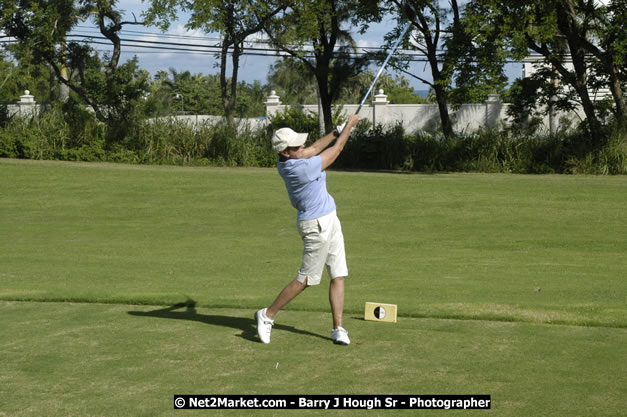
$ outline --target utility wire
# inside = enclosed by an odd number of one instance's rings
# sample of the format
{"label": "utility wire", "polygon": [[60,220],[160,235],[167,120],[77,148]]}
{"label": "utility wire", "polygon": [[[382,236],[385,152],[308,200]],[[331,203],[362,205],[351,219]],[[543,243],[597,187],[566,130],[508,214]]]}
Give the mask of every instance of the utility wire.
{"label": "utility wire", "polygon": [[[119,34],[140,34],[144,36],[155,36],[161,38],[183,39],[188,40],[192,39],[216,43],[206,45],[175,42],[169,42],[158,40],[134,39],[121,38],[122,44],[125,48],[139,48],[131,51],[125,49],[121,52],[127,54],[155,54],[159,51],[165,51],[169,53],[186,54],[191,53],[199,55],[214,55],[221,52],[221,39],[186,35],[173,35],[127,30],[122,30]],[[94,33],[98,35],[89,35],[77,33],[72,33],[67,36],[92,45],[112,46],[110,42],[95,28],[79,26],[81,32]],[[242,50],[242,56],[285,57],[291,56],[278,48],[268,47],[244,46]],[[378,52],[384,53],[387,49],[374,47],[359,47],[365,53],[355,52],[348,52],[344,55],[351,59],[356,59],[368,54],[372,55],[371,61],[376,61],[374,55]],[[398,50],[404,55],[406,62],[428,62],[424,54],[409,50]],[[248,45],[269,44],[269,40],[251,40],[244,43]],[[0,37],[0,45],[4,44],[15,43],[13,39],[3,40],[9,36]],[[315,57],[310,51],[305,50],[304,58],[311,59]],[[442,58],[444,51],[440,50],[437,54],[438,58]],[[520,61],[508,60],[507,63],[520,63]],[[101,49],[97,52],[106,52]],[[227,53],[232,54],[232,49]]]}
{"label": "utility wire", "polygon": [[[121,38],[121,42],[129,42],[122,46],[152,49],[160,49],[170,51],[195,52],[198,53],[210,53],[214,54],[221,51],[222,47],[218,44],[210,45],[194,45],[170,42],[130,39]],[[288,54],[281,50],[276,48],[264,48],[245,46],[242,51],[242,55],[263,56],[288,56]],[[71,34],[67,37],[88,40],[87,43],[101,45],[110,45],[106,38],[99,36]],[[411,57],[410,61],[424,62],[424,55],[405,51],[405,55]],[[368,50],[372,50],[378,52],[384,52],[384,48],[364,47],[362,49],[368,54]],[[357,52],[347,52],[348,57],[360,57],[364,54]],[[313,58],[314,54],[307,54],[305,58]],[[312,51],[304,51],[309,53]]]}

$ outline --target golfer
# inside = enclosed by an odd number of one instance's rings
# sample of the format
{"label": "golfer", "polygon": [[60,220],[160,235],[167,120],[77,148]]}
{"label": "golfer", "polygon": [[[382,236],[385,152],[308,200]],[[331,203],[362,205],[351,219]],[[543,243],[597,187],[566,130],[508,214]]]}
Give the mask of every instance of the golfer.
{"label": "golfer", "polygon": [[[270,343],[271,332],[276,314],[293,299],[308,287],[320,284],[325,264],[331,279],[329,290],[329,297],[333,319],[332,341],[337,344],[346,345],[350,343],[348,333],[342,326],[344,299],[344,278],[348,275],[343,238],[340,222],[336,214],[335,201],[327,191],[325,170],[335,161],[343,149],[353,128],[359,121],[358,115],[351,115],[346,123],[331,133],[319,139],[309,147],[303,147],[308,134],[298,133],[289,128],[282,128],[276,131],[272,138],[272,146],[279,156],[277,165],[279,174],[283,179],[292,205],[298,210],[297,219],[297,226],[304,243],[302,266],[298,272],[296,278],[285,287],[270,306],[257,311],[256,315],[258,336],[264,344]],[[328,146],[334,141],[333,146]]]}

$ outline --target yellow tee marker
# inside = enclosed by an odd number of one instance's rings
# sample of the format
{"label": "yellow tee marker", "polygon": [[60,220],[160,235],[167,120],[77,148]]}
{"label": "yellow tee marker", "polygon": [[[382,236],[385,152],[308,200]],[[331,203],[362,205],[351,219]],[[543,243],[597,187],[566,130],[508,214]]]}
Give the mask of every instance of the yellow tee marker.
{"label": "yellow tee marker", "polygon": [[365,307],[365,314],[364,319],[366,320],[384,322],[388,322],[397,323],[397,305],[393,304],[376,303],[372,302],[366,302]]}

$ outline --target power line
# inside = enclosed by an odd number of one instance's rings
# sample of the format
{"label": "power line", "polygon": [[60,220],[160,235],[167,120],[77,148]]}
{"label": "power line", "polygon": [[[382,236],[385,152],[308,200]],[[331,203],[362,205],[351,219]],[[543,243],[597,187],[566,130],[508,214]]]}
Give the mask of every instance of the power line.
{"label": "power line", "polygon": [[[134,39],[121,38],[122,46],[126,48],[130,47],[139,49],[129,51],[125,48],[122,52],[126,54],[156,54],[160,51],[175,54],[215,55],[222,52],[221,39],[183,35],[170,35],[128,30],[124,30],[119,33],[129,34],[134,33],[164,38],[183,39],[193,39],[216,43],[207,45],[175,42],[169,42],[158,40]],[[98,35],[92,35],[72,33],[67,36],[92,45],[112,46],[111,42],[106,38],[95,28],[78,26],[81,30],[90,33],[94,33]],[[290,57],[289,53],[274,47],[268,47],[244,46],[241,51],[241,56],[278,57]],[[359,47],[365,53],[355,52],[349,52],[343,56],[354,59],[370,54],[370,61],[376,61],[374,55],[378,52],[385,53],[385,48],[369,47]],[[399,50],[405,57],[407,62],[428,62],[424,54],[409,50]],[[264,40],[251,40],[244,43],[250,45],[255,45],[259,44],[268,45],[270,41]],[[316,57],[307,49],[303,58],[311,59]],[[0,44],[16,43],[14,39],[4,40],[0,38]],[[441,49],[437,55],[441,59],[445,53]],[[507,63],[520,63],[520,61],[508,60]],[[97,49],[98,52],[106,52],[101,49]],[[228,54],[234,53],[230,48]]]}
{"label": "power line", "polygon": [[[164,33],[152,32],[141,31],[126,29],[122,29],[117,33],[124,34],[137,35],[152,36],[164,38],[194,39],[200,40],[217,41],[221,41],[221,38],[211,38],[204,36],[182,35]],[[95,33],[100,34],[100,30],[96,27],[79,25],[73,32],[83,31]]]}
{"label": "power line", "polygon": [[[123,29],[118,32],[121,35],[127,34],[132,35],[140,35],[148,37],[180,39],[185,40],[194,40],[216,42],[220,43],[224,40],[221,38],[211,38],[204,36],[180,35],[140,31]],[[78,26],[79,30],[74,30],[73,33],[84,32],[90,34],[94,33],[98,36],[102,37],[101,33],[98,28],[86,26]],[[254,44],[271,45],[271,41],[267,39],[254,39],[250,40],[245,40],[244,43],[254,45]],[[386,49],[382,47],[363,46],[358,49],[373,51],[383,51]],[[268,48],[266,49],[277,50],[276,48]],[[161,43],[157,39],[154,43]],[[184,46],[190,46],[187,42]]]}
{"label": "power line", "polygon": [[[210,45],[194,45],[170,42],[130,39],[121,38],[121,42],[128,42],[122,46],[152,49],[160,49],[166,51],[171,51],[192,52],[202,54],[221,52],[222,46],[218,44]],[[263,48],[247,46],[242,47],[242,55],[257,56],[278,56],[282,57],[289,56],[289,54],[280,49],[267,47]],[[108,42],[98,42],[101,41],[107,41],[106,37],[88,35],[70,34],[68,37],[88,40],[88,44],[107,45],[111,44]],[[405,51],[405,55],[411,57],[410,62],[425,62],[424,55]],[[367,47],[363,47],[364,52],[368,54],[369,50],[379,52],[385,51],[381,48]],[[357,52],[348,52],[346,55],[351,58],[361,57],[364,54]],[[314,58],[313,54],[309,55],[305,55],[305,58]],[[308,54],[312,51],[304,51]],[[249,42],[254,44],[257,42]]]}

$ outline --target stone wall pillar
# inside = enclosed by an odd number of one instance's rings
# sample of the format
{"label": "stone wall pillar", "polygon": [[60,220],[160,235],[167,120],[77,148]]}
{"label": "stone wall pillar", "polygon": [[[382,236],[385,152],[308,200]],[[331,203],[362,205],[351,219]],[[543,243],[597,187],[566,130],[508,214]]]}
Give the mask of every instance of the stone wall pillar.
{"label": "stone wall pillar", "polygon": [[373,102],[373,126],[376,126],[378,124],[385,124],[385,106],[389,103],[383,89],[379,89],[377,94],[374,96],[375,100]]}
{"label": "stone wall pillar", "polygon": [[499,94],[489,94],[487,100],[485,100],[485,128],[491,128],[495,127],[500,119],[500,115],[503,104],[500,100]]}
{"label": "stone wall pillar", "polygon": [[272,116],[278,112],[281,105],[280,98],[277,94],[276,96],[276,91],[272,90],[265,103],[264,103],[266,107],[266,116]]}
{"label": "stone wall pillar", "polygon": [[36,110],[36,103],[33,95],[31,95],[29,90],[25,90],[24,95],[20,96],[20,99],[17,103],[19,109],[18,111],[20,115],[31,116]]}

